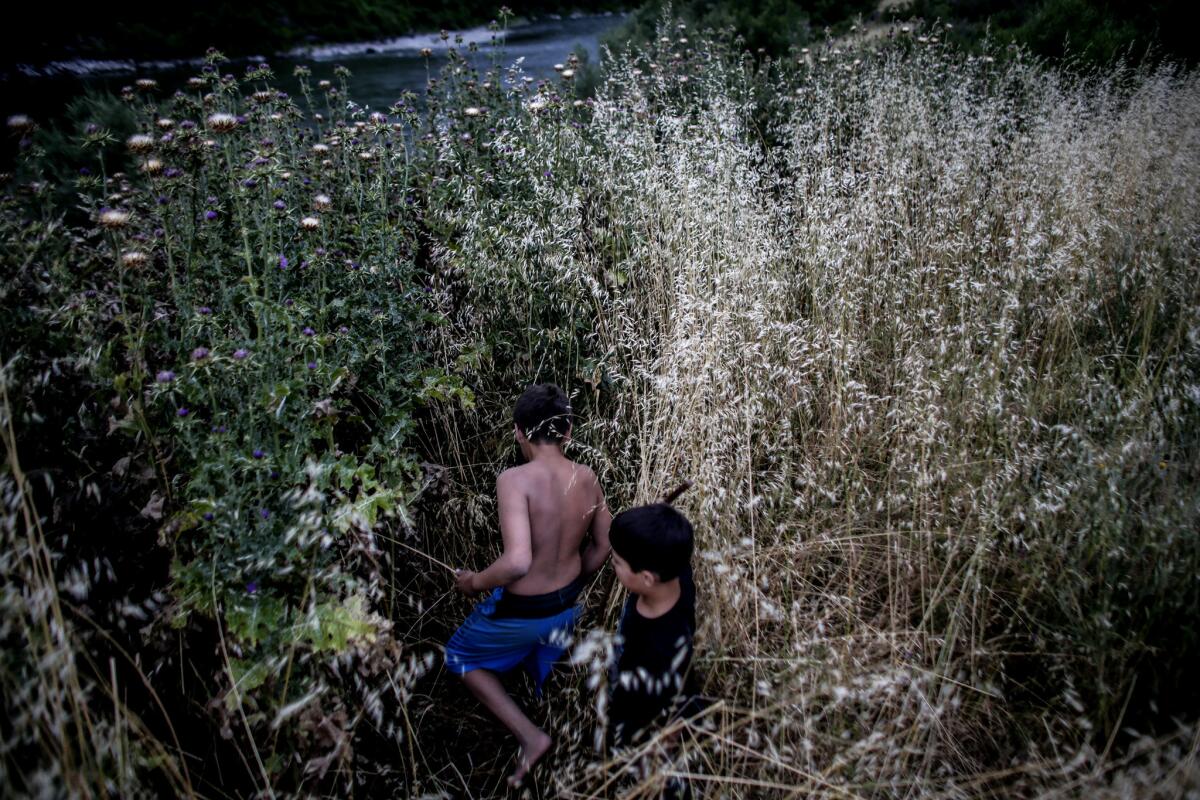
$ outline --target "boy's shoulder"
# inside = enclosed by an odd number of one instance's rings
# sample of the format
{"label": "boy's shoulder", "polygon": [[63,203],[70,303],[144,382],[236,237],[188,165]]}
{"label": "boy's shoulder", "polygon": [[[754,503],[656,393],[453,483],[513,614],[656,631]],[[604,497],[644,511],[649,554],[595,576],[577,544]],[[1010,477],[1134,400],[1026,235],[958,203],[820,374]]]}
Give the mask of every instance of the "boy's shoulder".
{"label": "boy's shoulder", "polygon": [[[531,462],[507,468],[498,474],[497,483],[522,484],[537,480],[543,473],[542,468]],[[572,482],[581,485],[599,485],[599,480],[592,468],[582,463],[567,460],[567,464],[571,472]]]}
{"label": "boy's shoulder", "polygon": [[514,481],[521,480],[523,476],[527,476],[529,472],[529,468],[532,464],[526,463],[504,469],[497,475],[497,481]]}
{"label": "boy's shoulder", "polygon": [[584,485],[599,485],[599,480],[592,468],[582,463],[573,461],[569,461],[574,476],[576,481]]}

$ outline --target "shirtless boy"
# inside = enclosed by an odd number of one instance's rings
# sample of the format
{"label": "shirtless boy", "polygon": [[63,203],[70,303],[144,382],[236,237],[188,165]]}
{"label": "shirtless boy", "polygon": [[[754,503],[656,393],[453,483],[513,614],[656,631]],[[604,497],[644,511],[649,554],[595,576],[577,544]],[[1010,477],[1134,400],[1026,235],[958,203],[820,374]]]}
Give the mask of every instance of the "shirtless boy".
{"label": "shirtless boy", "polygon": [[571,436],[572,416],[567,396],[552,383],[529,386],[514,407],[514,434],[528,463],[503,471],[496,480],[503,553],[482,572],[457,571],[457,589],[467,596],[489,592],[446,645],[446,666],[461,676],[472,693],[516,736],[519,745],[518,766],[508,781],[515,786],[551,745],[551,737],[535,725],[507,693],[496,675],[522,664],[529,672],[538,690],[565,649],[581,609],[574,604],[588,577],[600,569],[609,553],[609,527],[612,519],[597,479],[591,469],[566,459],[561,449]]}

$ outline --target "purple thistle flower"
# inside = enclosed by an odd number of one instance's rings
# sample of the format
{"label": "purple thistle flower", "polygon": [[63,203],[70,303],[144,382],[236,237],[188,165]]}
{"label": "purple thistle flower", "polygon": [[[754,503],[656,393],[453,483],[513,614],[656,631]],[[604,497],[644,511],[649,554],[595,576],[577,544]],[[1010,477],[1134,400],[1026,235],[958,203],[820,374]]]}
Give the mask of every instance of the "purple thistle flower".
{"label": "purple thistle flower", "polygon": [[282,199],[274,201],[273,205],[275,209],[279,210],[283,210],[286,208],[286,204]]}
{"label": "purple thistle flower", "polygon": [[208,358],[210,351],[205,347],[201,346],[196,348],[192,351],[191,356],[192,360],[197,361]]}
{"label": "purple thistle flower", "polygon": [[206,220],[211,221],[216,220],[218,216],[218,212],[211,209],[205,212],[205,216]]}
{"label": "purple thistle flower", "polygon": [[272,470],[268,476],[272,479],[278,479],[281,473],[277,470]]}
{"label": "purple thistle flower", "polygon": [[252,453],[253,458],[258,459],[262,459],[265,455],[265,451],[260,448],[255,448]]}
{"label": "purple thistle flower", "polygon": [[255,188],[257,185],[257,181],[253,178],[248,178],[243,181],[243,186],[247,188]]}
{"label": "purple thistle flower", "polygon": [[177,411],[177,415],[180,417],[187,417],[190,412],[188,408],[184,407],[180,407]]}
{"label": "purple thistle flower", "polygon": [[281,270],[285,270],[289,267],[289,262],[285,255],[281,254],[279,257],[279,267]]}
{"label": "purple thistle flower", "polygon": [[163,195],[157,196],[157,204],[163,206],[168,205],[170,201],[169,197]]}
{"label": "purple thistle flower", "polygon": [[218,202],[218,198],[215,196],[207,196],[205,202],[210,205],[216,204]]}
{"label": "purple thistle flower", "polygon": [[344,334],[349,333],[349,329],[347,326],[343,325],[338,328],[338,332],[342,334]]}
{"label": "purple thistle flower", "polygon": [[215,519],[215,515],[211,512],[205,512],[203,515],[204,520],[210,522]]}
{"label": "purple thistle flower", "polygon": [[313,370],[317,369],[318,365],[315,361],[311,361],[307,363],[307,367],[309,370]]}
{"label": "purple thistle flower", "polygon": [[315,335],[315,330],[309,326],[303,327],[302,333],[306,336],[310,336],[310,337]]}
{"label": "purple thistle flower", "polygon": [[233,352],[233,358],[237,360],[244,360],[249,354],[248,350],[244,348],[239,348]]}
{"label": "purple thistle flower", "polygon": [[91,174],[91,170],[87,167],[81,167],[78,173],[82,176],[88,176]]}
{"label": "purple thistle flower", "polygon": [[183,129],[188,130],[194,129],[196,127],[196,123],[191,120],[185,120],[180,123],[180,127]]}
{"label": "purple thistle flower", "polygon": [[171,167],[167,168],[164,174],[166,178],[174,178],[178,177],[183,174],[179,168]]}
{"label": "purple thistle flower", "polygon": [[207,316],[207,315],[211,315],[212,311],[210,307],[206,306],[202,306],[197,309],[197,311],[199,314]]}
{"label": "purple thistle flower", "polygon": [[175,372],[168,370],[158,371],[156,378],[157,383],[169,383],[175,379]]}
{"label": "purple thistle flower", "polygon": [[248,594],[255,594],[258,589],[258,583],[255,581],[251,581],[246,584],[246,590]]}
{"label": "purple thistle flower", "polygon": [[264,520],[269,519],[270,515],[270,511],[265,508],[259,510],[260,515]]}
{"label": "purple thistle flower", "polygon": [[294,305],[294,301],[290,298],[289,298],[284,301],[285,308],[286,307],[291,307]]}

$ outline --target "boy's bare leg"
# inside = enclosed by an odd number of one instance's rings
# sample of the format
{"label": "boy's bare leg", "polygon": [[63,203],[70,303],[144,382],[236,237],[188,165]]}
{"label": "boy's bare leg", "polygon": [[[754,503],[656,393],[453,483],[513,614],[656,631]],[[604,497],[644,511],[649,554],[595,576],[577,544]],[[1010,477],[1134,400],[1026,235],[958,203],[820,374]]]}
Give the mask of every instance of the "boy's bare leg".
{"label": "boy's bare leg", "polygon": [[536,726],[506,692],[499,680],[492,672],[482,669],[477,669],[463,674],[463,680],[472,692],[517,738],[520,748],[517,768],[509,779],[510,784],[517,785],[537,760],[550,749],[551,737]]}

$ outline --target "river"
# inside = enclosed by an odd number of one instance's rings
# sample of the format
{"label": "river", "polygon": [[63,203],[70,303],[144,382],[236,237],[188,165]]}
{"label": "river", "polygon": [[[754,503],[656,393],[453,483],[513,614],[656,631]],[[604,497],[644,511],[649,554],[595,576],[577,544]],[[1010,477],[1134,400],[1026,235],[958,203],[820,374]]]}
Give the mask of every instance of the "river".
{"label": "river", "polygon": [[[386,109],[406,90],[422,93],[428,76],[435,76],[445,63],[448,46],[455,46],[455,35],[462,37],[461,51],[465,53],[469,42],[477,43],[479,51],[468,56],[483,70],[495,59],[504,68],[519,60],[525,74],[538,79],[554,76],[553,67],[573,52],[597,64],[601,37],[625,20],[624,14],[607,14],[563,17],[548,16],[509,28],[497,36],[498,46],[492,47],[493,34],[483,27],[451,33],[446,42],[435,32],[371,42],[316,46],[267,57],[277,76],[276,86],[292,93],[298,89],[291,69],[298,64],[308,64],[313,70],[313,81],[332,77],[335,64],[350,68],[349,99],[373,108]],[[56,62],[48,65],[18,67],[0,76],[0,115],[27,113],[39,122],[60,117],[68,101],[87,90],[118,92],[138,78],[154,78],[164,91],[174,91],[199,72],[202,59],[172,62],[139,62],[131,60]],[[426,47],[433,52],[428,58],[420,53]],[[254,59],[240,59],[241,64]]]}

